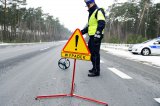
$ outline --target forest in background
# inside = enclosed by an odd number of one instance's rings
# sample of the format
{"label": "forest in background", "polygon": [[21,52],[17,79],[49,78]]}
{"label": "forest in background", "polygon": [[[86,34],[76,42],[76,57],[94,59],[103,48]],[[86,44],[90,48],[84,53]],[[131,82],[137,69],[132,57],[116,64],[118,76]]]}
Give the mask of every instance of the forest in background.
{"label": "forest in background", "polygon": [[105,31],[104,42],[117,43],[137,43],[142,42],[148,39],[157,38],[155,37],[160,37],[160,3],[153,3],[153,1],[149,0],[128,0],[128,2],[122,3],[118,3],[118,0],[115,0],[115,3],[108,8],[107,11],[109,14],[107,17],[106,27]]}
{"label": "forest in background", "polygon": [[71,31],[70,31],[62,25],[61,26],[60,22],[58,18],[55,18],[47,13],[43,13],[43,9],[42,11],[41,7],[35,8],[30,8],[26,9],[26,0],[0,0],[0,42],[45,42],[61,40],[68,39],[68,38],[71,34]]}
{"label": "forest in background", "polygon": [[[59,19],[52,16],[47,13],[43,13],[43,11],[41,7],[35,8],[30,8],[26,9],[26,0],[0,0],[0,42],[45,42],[61,40],[66,40],[73,33],[70,31],[62,25],[60,23]],[[118,0],[114,0],[114,4],[108,7],[107,11],[108,13],[106,20],[105,36],[104,37],[103,42],[118,43],[137,43],[142,42],[149,39],[155,38],[160,36],[160,3],[155,3],[154,4],[152,0],[127,0],[129,1],[123,3],[119,3]]]}

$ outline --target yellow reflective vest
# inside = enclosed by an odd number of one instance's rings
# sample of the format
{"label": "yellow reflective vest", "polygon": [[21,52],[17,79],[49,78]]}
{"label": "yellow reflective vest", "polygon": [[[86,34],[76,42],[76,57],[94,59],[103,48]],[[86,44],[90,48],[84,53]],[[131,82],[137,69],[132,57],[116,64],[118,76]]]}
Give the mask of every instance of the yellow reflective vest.
{"label": "yellow reflective vest", "polygon": [[[99,11],[97,8],[92,14],[89,19],[88,26],[88,35],[91,36],[95,35],[96,31],[97,31],[98,23],[99,20],[104,20],[105,22],[105,17],[102,12],[103,11]],[[97,11],[98,11],[97,15],[97,19],[96,20],[96,16],[95,16]],[[104,30],[103,31],[104,33]]]}

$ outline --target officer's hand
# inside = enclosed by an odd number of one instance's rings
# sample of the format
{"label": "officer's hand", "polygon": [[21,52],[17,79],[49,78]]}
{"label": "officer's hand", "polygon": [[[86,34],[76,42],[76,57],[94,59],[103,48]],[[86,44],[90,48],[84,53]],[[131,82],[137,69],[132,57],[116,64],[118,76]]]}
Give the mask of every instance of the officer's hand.
{"label": "officer's hand", "polygon": [[100,43],[100,39],[99,35],[95,35],[94,38],[94,43],[96,44]]}
{"label": "officer's hand", "polygon": [[94,40],[95,44],[96,44],[100,43],[103,36],[102,35],[102,34],[97,31],[95,35],[94,36]]}
{"label": "officer's hand", "polygon": [[81,30],[83,36],[85,33],[85,31],[83,30]]}

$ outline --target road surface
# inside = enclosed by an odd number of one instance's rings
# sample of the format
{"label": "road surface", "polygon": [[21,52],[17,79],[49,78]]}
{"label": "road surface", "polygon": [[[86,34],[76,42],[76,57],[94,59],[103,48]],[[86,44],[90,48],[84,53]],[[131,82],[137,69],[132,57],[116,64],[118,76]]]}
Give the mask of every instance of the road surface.
{"label": "road surface", "polygon": [[[44,99],[39,100],[35,100],[35,97],[41,95],[48,95],[66,93],[70,93],[71,79],[72,76],[73,60],[70,58],[71,64],[70,68],[66,70],[62,70],[58,67],[57,63],[60,58],[60,54],[63,47],[65,43],[45,43],[43,44],[38,44],[18,46],[9,46],[0,48],[0,106],[103,106],[98,104],[80,99],[68,97],[64,98]],[[87,76],[89,68],[91,70],[91,62],[85,61],[77,61],[76,65],[75,88],[75,94],[93,98],[99,100],[106,102],[111,106],[160,106],[160,69],[155,67],[150,66],[137,62],[112,55],[102,50],[101,51],[101,76],[97,77],[91,78]]]}

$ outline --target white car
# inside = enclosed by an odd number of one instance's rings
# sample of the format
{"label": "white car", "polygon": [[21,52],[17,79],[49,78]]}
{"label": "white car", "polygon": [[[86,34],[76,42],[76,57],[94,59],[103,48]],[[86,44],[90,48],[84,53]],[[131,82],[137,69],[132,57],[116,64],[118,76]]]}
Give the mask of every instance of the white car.
{"label": "white car", "polygon": [[130,51],[134,54],[140,54],[145,56],[150,55],[160,55],[160,37],[150,40],[144,42],[140,44],[136,44],[131,47],[130,46]]}

